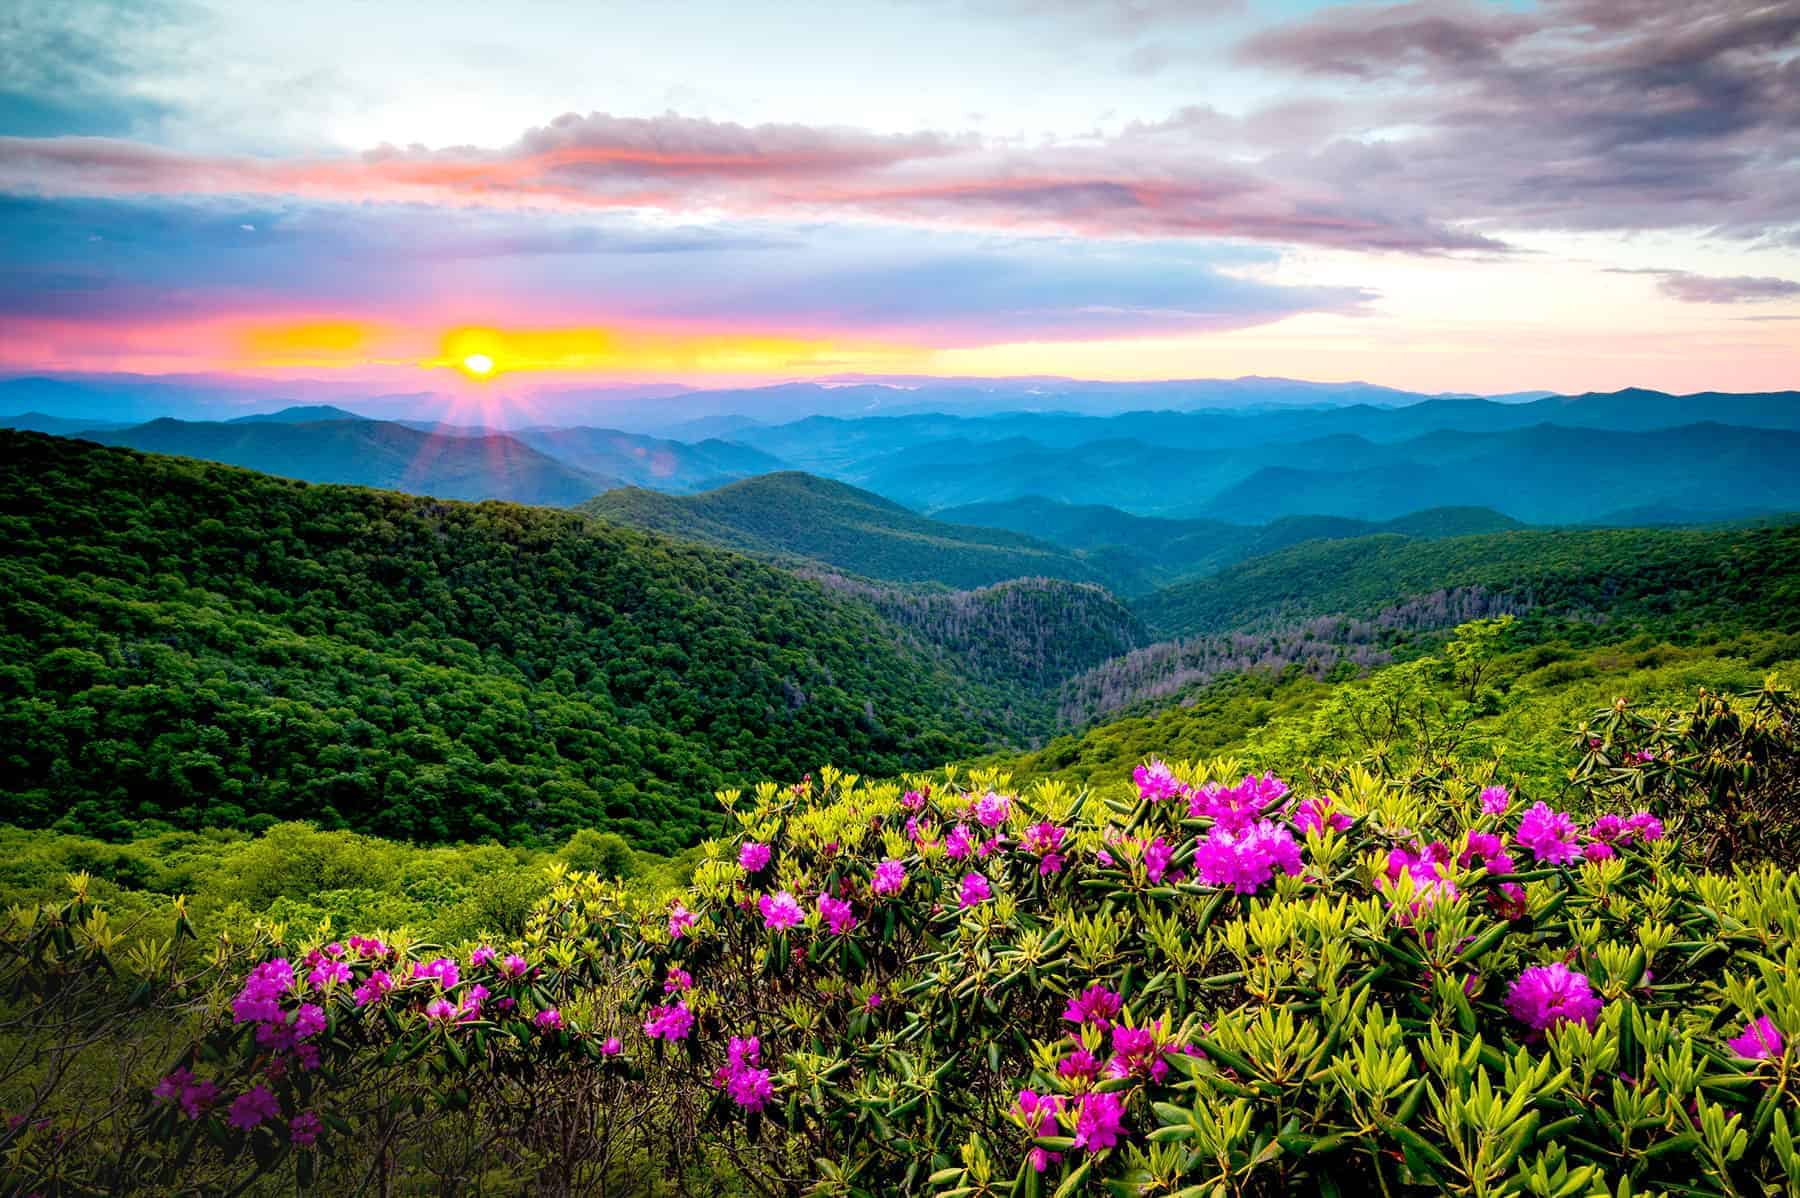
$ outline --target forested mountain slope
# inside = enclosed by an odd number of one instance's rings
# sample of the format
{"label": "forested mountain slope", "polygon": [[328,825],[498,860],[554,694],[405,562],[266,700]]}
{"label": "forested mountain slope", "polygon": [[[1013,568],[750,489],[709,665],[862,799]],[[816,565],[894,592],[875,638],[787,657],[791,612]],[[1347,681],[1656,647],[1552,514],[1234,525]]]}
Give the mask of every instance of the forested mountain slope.
{"label": "forested mountain slope", "polygon": [[1103,581],[1098,573],[1074,553],[1018,533],[952,524],[923,517],[889,500],[845,484],[797,472],[783,472],[749,479],[693,496],[672,496],[634,488],[611,491],[579,506],[579,510],[610,521],[785,560],[813,563],[869,578],[902,583],[935,583],[961,588],[981,586],[1014,578],[1038,576],[1080,581]]}
{"label": "forested mountain slope", "polygon": [[127,428],[82,432],[80,437],[101,443],[218,462],[311,482],[368,486],[451,499],[496,499],[553,506],[571,505],[619,481],[613,477],[568,465],[508,435],[493,433],[465,436],[427,432],[397,423],[353,418],[305,422],[274,420],[223,423],[158,420]]}
{"label": "forested mountain slope", "polygon": [[817,584],[739,556],[615,527],[569,512],[491,503],[472,505],[353,488],[310,486],[231,468],[9,431],[0,435],[0,754],[13,821],[103,832],[126,819],[251,828],[294,817],[414,839],[562,837],[575,827],[617,828],[642,847],[668,849],[695,838],[717,818],[710,791],[779,770],[796,777],[828,761],[879,774],[940,762],[1000,740],[1002,717],[983,708],[983,687],[953,674],[865,604],[824,594]]}

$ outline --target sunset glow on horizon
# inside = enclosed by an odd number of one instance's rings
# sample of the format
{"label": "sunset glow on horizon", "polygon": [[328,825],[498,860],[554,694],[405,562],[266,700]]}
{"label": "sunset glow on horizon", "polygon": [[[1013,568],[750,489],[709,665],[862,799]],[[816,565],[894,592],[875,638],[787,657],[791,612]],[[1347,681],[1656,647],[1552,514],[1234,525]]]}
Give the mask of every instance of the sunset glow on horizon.
{"label": "sunset glow on horizon", "polygon": [[[1376,382],[1423,391],[1772,389],[1800,384],[1800,130],[1790,69],[1800,23],[1738,21],[1721,28],[1673,1],[1551,0],[1532,6],[1434,0],[1392,6],[1255,4],[1198,18],[1173,8],[1124,18],[1107,4],[1032,7],[982,0],[952,14],[923,6],[850,4],[833,24],[701,0],[679,21],[659,6],[621,4],[596,42],[583,9],[550,4],[523,14],[478,64],[461,51],[490,24],[474,3],[434,5],[430,23],[324,0],[281,37],[221,0],[137,8],[129,70],[97,73],[82,55],[109,45],[112,5],[102,0],[36,12],[16,36],[20,99],[0,101],[0,219],[7,220],[0,371],[327,377],[406,389],[655,381],[699,386],[879,374],[1058,375],[1124,380],[1259,374]],[[854,68],[867,43],[938,46],[948,55],[887,55],[879,72]],[[407,41],[409,73],[391,75],[383,42]],[[349,46],[330,32],[353,17],[368,35]]]}

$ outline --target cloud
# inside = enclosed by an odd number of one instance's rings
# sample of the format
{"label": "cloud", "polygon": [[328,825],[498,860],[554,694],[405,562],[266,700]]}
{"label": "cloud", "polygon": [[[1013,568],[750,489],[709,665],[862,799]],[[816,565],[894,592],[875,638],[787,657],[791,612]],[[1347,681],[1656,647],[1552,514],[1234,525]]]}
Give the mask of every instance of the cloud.
{"label": "cloud", "polygon": [[222,319],[249,312],[291,321],[336,318],[413,325],[420,323],[622,327],[847,338],[943,347],[1025,340],[1084,340],[1244,328],[1314,311],[1357,312],[1375,296],[1364,288],[1278,285],[1243,276],[1242,268],[1273,262],[1274,253],[1186,240],[1119,244],[1071,238],[997,236],[888,226],[741,222],[729,229],[651,227],[626,213],[553,214],[412,205],[364,206],[312,202],[254,203],[221,199],[20,199],[0,200],[0,220],[17,233],[0,276],[0,316],[54,318],[103,330],[113,324]]}
{"label": "cloud", "polygon": [[1655,276],[1663,293],[1682,302],[1712,304],[1731,304],[1800,298],[1800,282],[1765,276],[1710,276],[1679,270],[1657,269],[1622,269],[1613,269],[1609,273],[1638,274]]}
{"label": "cloud", "polygon": [[1362,125],[1385,132],[1345,136],[1324,150],[1286,160],[1288,174],[1375,196],[1425,195],[1437,213],[1507,229],[1619,230],[1690,227],[1748,239],[1800,225],[1800,77],[1793,54],[1800,45],[1800,6],[1743,0],[1697,6],[1682,0],[1549,0],[1519,12],[1442,0],[1406,4],[1328,9],[1301,23],[1257,33],[1238,47],[1239,62],[1326,81],[1360,106]]}
{"label": "cloud", "polygon": [[267,196],[574,211],[613,209],[796,219],[870,218],[968,228],[1085,234],[1106,237],[1220,237],[1418,253],[1500,249],[1498,240],[1433,221],[1412,204],[1366,203],[1308,184],[1290,185],[1253,168],[1200,152],[1191,137],[1155,137],[1139,126],[1116,138],[1020,146],[964,134],[883,135],[848,129],[790,125],[749,127],[680,117],[624,118],[594,114],[560,118],[499,149],[384,146],[357,157],[282,159],[199,155],[108,138],[0,138],[0,192],[53,196],[190,195]]}

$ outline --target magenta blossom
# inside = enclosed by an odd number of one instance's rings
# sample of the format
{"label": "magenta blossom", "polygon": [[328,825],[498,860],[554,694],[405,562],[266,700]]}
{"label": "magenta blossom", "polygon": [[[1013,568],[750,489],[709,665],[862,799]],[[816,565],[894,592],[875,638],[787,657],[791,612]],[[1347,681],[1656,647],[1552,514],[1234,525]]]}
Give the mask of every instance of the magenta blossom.
{"label": "magenta blossom", "polygon": [[1541,801],[1530,808],[1522,818],[1514,840],[1532,853],[1535,860],[1555,865],[1568,864],[1579,855],[1573,818],[1567,814],[1555,811]]}
{"label": "magenta blossom", "polygon": [[380,1002],[393,987],[390,975],[384,970],[373,970],[366,980],[353,991],[353,999],[358,1008]]}
{"label": "magenta blossom", "polygon": [[663,988],[664,994],[673,994],[692,989],[694,980],[689,972],[678,967],[671,966],[668,971]]}
{"label": "magenta blossom", "polygon": [[1355,821],[1347,814],[1330,810],[1332,801],[1329,797],[1315,799],[1309,798],[1299,803],[1294,812],[1292,821],[1296,829],[1303,834],[1323,831],[1327,828],[1340,831],[1350,828]]}
{"label": "magenta blossom", "polygon": [[324,1126],[318,1113],[309,1110],[301,1112],[289,1121],[288,1129],[290,1139],[293,1145],[300,1148],[306,1148],[314,1145]]}
{"label": "magenta blossom", "polygon": [[1009,797],[990,791],[974,803],[974,813],[981,826],[991,830],[1004,824],[1011,815],[1011,801]]}
{"label": "magenta blossom", "polygon": [[1123,1000],[1121,995],[1100,984],[1092,984],[1078,995],[1071,997],[1062,1016],[1063,1020],[1080,1025],[1091,1024],[1105,1031],[1122,1010]]}
{"label": "magenta blossom", "polygon": [[848,932],[858,924],[851,903],[822,892],[818,900],[818,908],[831,934],[842,935]]}
{"label": "magenta blossom", "polygon": [[533,1021],[537,1028],[544,1031],[559,1030],[564,1027],[564,1020],[559,1010],[555,1008],[545,1008],[537,1012]]}
{"label": "magenta blossom", "polygon": [[483,945],[472,951],[470,959],[470,968],[475,969],[493,965],[497,958],[496,952],[491,946]]}
{"label": "magenta blossom", "polygon": [[1559,962],[1526,968],[1507,990],[1505,1005],[1514,1018],[1536,1031],[1542,1031],[1564,1021],[1578,1022],[1591,1027],[1596,1023],[1604,1005],[1586,976]]}
{"label": "magenta blossom", "polygon": [[968,857],[974,849],[974,841],[966,827],[960,824],[954,826],[946,836],[944,842],[946,855],[955,861]]}
{"label": "magenta blossom", "polygon": [[771,895],[764,895],[759,900],[758,906],[763,916],[766,929],[783,930],[795,927],[802,923],[804,917],[802,909],[792,894],[785,890]]}
{"label": "magenta blossom", "polygon": [[1302,861],[1299,848],[1288,829],[1268,819],[1236,831],[1220,823],[1196,846],[1194,857],[1197,874],[1202,882],[1215,886],[1228,886],[1240,893],[1253,894],[1272,879],[1276,869],[1293,876],[1301,873]]}
{"label": "magenta blossom", "polygon": [[875,894],[884,895],[896,894],[905,886],[907,875],[903,862],[894,858],[886,858],[875,869],[870,888]]}
{"label": "magenta blossom", "polygon": [[743,844],[740,848],[738,856],[738,863],[746,872],[755,873],[767,866],[771,858],[771,848],[767,844],[751,841]]}
{"label": "magenta blossom", "polygon": [[409,977],[414,980],[427,979],[436,981],[441,987],[447,990],[456,987],[460,978],[460,972],[455,962],[447,957],[440,957],[428,963],[414,962]]}
{"label": "magenta blossom", "polygon": [[1153,759],[1146,764],[1138,766],[1134,771],[1133,777],[1141,799],[1154,802],[1182,796],[1187,790],[1175,776],[1171,768],[1160,759]]}
{"label": "magenta blossom", "polygon": [[962,878],[958,891],[959,905],[964,909],[989,900],[992,896],[992,889],[987,879],[979,873],[971,871]]}
{"label": "magenta blossom", "polygon": [[672,1042],[685,1039],[693,1029],[694,1018],[684,1002],[678,1001],[667,1005],[652,1007],[643,1026],[645,1034],[653,1039],[662,1039]]}
{"label": "magenta blossom", "polygon": [[1785,1041],[1780,1029],[1766,1016],[1761,1016],[1745,1024],[1745,1029],[1739,1036],[1726,1041],[1727,1046],[1740,1057],[1754,1060],[1775,1059],[1784,1055]]}
{"label": "magenta blossom", "polygon": [[[1040,1095],[1030,1090],[1021,1090],[1018,1094],[1012,1114],[1029,1135],[1035,1138],[1052,1135],[1056,1130],[1056,1120],[1061,1110],[1062,1100],[1059,1096],[1048,1094]],[[1031,1162],[1035,1172],[1044,1173],[1050,1164],[1061,1160],[1061,1155],[1035,1147],[1031,1151]]]}
{"label": "magenta blossom", "polygon": [[1511,802],[1511,795],[1506,787],[1497,785],[1484,788],[1479,795],[1480,810],[1485,814],[1494,815],[1504,814]]}
{"label": "magenta blossom", "polygon": [[673,939],[680,939],[698,923],[698,917],[686,908],[679,900],[673,904],[668,920],[669,935]]}
{"label": "magenta blossom", "polygon": [[619,1037],[613,1036],[608,1038],[602,1043],[600,1051],[602,1055],[610,1057],[620,1055],[623,1050],[622,1042]]}
{"label": "magenta blossom", "polygon": [[234,1100],[230,1108],[227,1121],[232,1128],[243,1131],[248,1131],[271,1119],[277,1118],[280,1114],[279,1103],[274,1094],[263,1085],[258,1084]]}
{"label": "magenta blossom", "polygon": [[1073,1146],[1090,1152],[1104,1151],[1115,1146],[1123,1134],[1123,1104],[1120,1094],[1113,1092],[1091,1092],[1081,1097],[1076,1120],[1076,1132]]}

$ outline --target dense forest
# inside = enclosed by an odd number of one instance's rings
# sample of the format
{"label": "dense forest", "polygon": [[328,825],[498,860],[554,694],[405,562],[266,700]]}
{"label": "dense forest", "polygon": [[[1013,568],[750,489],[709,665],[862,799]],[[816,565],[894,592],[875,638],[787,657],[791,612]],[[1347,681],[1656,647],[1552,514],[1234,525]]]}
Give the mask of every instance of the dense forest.
{"label": "dense forest", "polygon": [[578,826],[619,830],[647,849],[685,845],[712,825],[707,794],[778,766],[796,777],[828,760],[882,773],[940,762],[997,742],[1004,732],[978,687],[952,675],[867,606],[751,560],[599,523],[574,513],[490,503],[470,505],[351,488],[308,486],[233,469],[27,434],[0,433],[0,732],[13,821],[116,834],[131,820],[254,828],[296,817],[408,839],[559,839]]}
{"label": "dense forest", "polygon": [[696,495],[674,496],[637,488],[615,489],[579,506],[580,511],[628,526],[648,529],[792,563],[811,564],[873,579],[912,584],[933,583],[958,588],[978,587],[1020,577],[1041,576],[1092,582],[1103,577],[1076,554],[1020,533],[952,524],[924,517],[875,494],[805,473],[783,472],[744,480]]}

